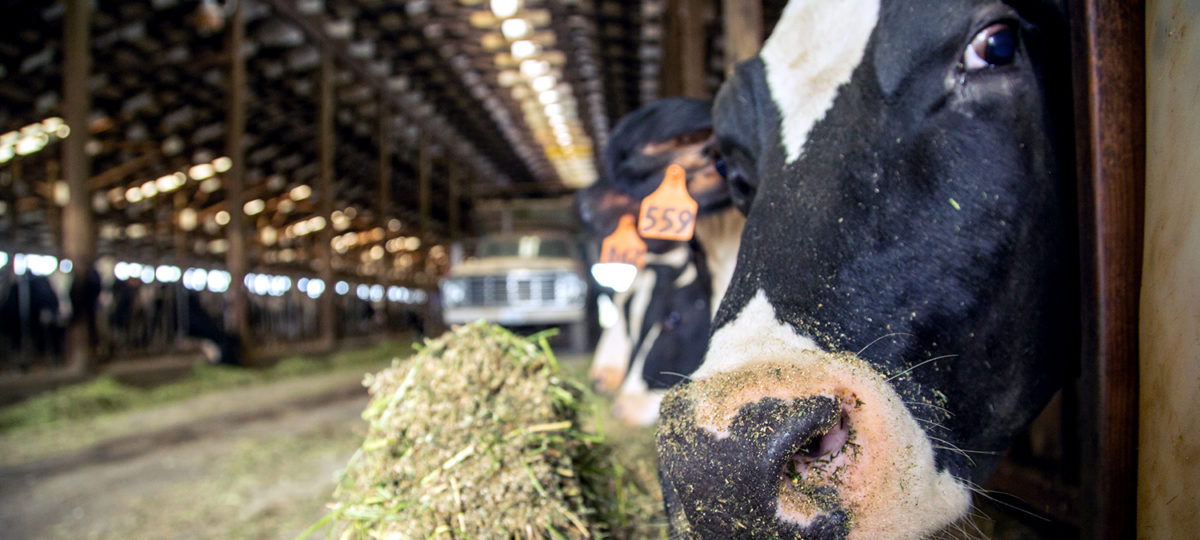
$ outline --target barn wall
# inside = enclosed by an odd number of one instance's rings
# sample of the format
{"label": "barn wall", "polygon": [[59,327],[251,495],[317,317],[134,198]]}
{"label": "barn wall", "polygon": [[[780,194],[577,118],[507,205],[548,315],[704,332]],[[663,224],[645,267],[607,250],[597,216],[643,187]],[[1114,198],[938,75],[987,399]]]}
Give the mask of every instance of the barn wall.
{"label": "barn wall", "polygon": [[1200,484],[1200,407],[1196,404],[1200,389],[1200,149],[1200,0],[1152,0],[1147,3],[1147,160],[1145,249],[1141,311],[1139,463],[1138,510],[1139,538],[1190,538],[1200,529],[1200,506],[1195,491]]}

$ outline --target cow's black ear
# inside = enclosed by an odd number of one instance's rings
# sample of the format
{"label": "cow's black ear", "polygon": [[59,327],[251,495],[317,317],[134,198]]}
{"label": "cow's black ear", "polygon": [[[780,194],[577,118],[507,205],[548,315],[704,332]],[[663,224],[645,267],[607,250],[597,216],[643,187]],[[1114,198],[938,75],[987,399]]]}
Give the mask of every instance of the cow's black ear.
{"label": "cow's black ear", "polygon": [[615,230],[622,215],[637,213],[637,206],[633,199],[619,190],[609,182],[602,180],[596,182],[590,186],[577,192],[575,199],[575,208],[581,220],[591,234],[598,236],[606,236]]}

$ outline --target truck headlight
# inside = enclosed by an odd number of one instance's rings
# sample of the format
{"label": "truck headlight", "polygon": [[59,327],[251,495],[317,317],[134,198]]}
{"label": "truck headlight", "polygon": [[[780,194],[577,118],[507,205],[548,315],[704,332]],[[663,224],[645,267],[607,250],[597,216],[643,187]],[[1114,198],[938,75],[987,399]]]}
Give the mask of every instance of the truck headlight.
{"label": "truck headlight", "polygon": [[442,283],[442,292],[445,305],[457,305],[463,303],[466,295],[465,284],[457,280],[447,280]]}
{"label": "truck headlight", "polygon": [[586,285],[580,277],[573,273],[560,273],[556,280],[556,297],[562,300],[571,301],[576,301],[582,298],[586,292]]}

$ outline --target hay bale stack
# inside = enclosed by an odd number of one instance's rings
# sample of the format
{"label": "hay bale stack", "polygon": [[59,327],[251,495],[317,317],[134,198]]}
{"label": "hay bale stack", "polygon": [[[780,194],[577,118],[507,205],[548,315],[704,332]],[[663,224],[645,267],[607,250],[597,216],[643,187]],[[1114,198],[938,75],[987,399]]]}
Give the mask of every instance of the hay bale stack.
{"label": "hay bale stack", "polygon": [[394,538],[581,538],[606,535],[604,489],[608,449],[597,437],[582,432],[578,425],[579,389],[560,377],[555,359],[544,338],[522,339],[499,327],[476,323],[456,328],[436,340],[427,341],[418,354],[366,379],[373,397],[363,416],[370,424],[363,445],[351,461],[336,493],[330,516],[345,537]]}

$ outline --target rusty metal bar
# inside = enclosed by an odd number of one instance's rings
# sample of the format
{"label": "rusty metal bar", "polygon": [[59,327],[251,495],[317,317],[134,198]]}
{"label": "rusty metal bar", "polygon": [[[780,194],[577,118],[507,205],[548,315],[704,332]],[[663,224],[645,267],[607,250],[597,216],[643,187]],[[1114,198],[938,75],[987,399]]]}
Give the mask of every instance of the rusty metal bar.
{"label": "rusty metal bar", "polygon": [[94,264],[96,238],[88,181],[90,174],[90,161],[84,148],[88,137],[88,115],[90,107],[90,92],[88,82],[91,61],[89,47],[91,2],[87,0],[67,0],[64,23],[63,60],[63,114],[65,122],[72,130],[74,136],[68,136],[62,147],[62,169],[69,191],[69,199],[62,213],[62,251],[64,257],[71,260],[74,266],[70,294],[73,305],[73,313],[67,332],[65,352],[65,363],[71,371],[84,372],[94,368],[94,359],[91,348],[93,320],[95,315],[88,282]]}
{"label": "rusty metal bar", "polygon": [[319,142],[318,213],[331,223],[315,235],[316,249],[320,279],[325,283],[325,292],[319,297],[319,339],[324,350],[330,350],[334,347],[336,335],[335,328],[336,323],[334,305],[335,298],[332,253],[332,220],[334,192],[333,186],[334,164],[334,69],[333,58],[328,50],[322,48],[319,76],[318,131]]}
{"label": "rusty metal bar", "polygon": [[243,283],[248,264],[246,252],[246,219],[243,209],[245,198],[245,163],[244,138],[246,119],[246,88],[247,84],[244,47],[245,37],[244,2],[238,2],[228,22],[227,48],[229,52],[229,86],[227,91],[226,124],[226,155],[231,159],[231,167],[223,176],[230,222],[224,227],[228,244],[226,254],[226,268],[231,278],[231,283],[226,295],[226,300],[225,327],[240,340],[247,335],[247,292]]}
{"label": "rusty metal bar", "polygon": [[1080,371],[1081,495],[1082,537],[1098,539],[1134,538],[1136,531],[1136,495],[1138,416],[1138,310],[1143,234],[1145,152],[1144,3],[1119,0],[1074,0],[1070,7],[1075,64],[1079,198],[1082,269],[1083,342]]}

